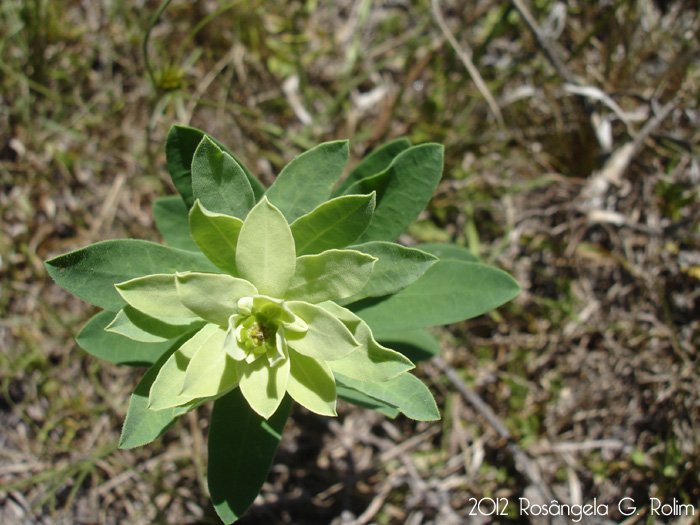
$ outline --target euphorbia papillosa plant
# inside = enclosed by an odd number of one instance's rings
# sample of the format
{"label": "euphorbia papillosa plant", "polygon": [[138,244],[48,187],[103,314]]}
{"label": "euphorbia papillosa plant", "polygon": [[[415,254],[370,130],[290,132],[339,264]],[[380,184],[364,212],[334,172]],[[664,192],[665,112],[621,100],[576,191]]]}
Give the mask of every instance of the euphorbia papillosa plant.
{"label": "euphorbia papillosa plant", "polygon": [[249,508],[265,481],[294,400],[316,414],[335,417],[337,398],[395,417],[399,412],[418,421],[440,419],[435,402],[427,387],[411,373],[413,362],[436,354],[440,347],[425,328],[464,320],[483,313],[511,299],[520,289],[505,272],[482,264],[470,252],[452,245],[426,244],[411,248],[394,243],[428,203],[443,169],[443,148],[434,144],[414,146],[402,138],[384,145],[363,160],[337,185],[348,159],[347,140],[321,144],[292,160],[267,190],[227,148],[197,129],[175,126],[169,133],[166,145],[168,169],[180,196],[163,198],[154,204],[154,217],[167,246],[139,240],[103,241],[47,261],[47,269],[56,282],[79,297],[104,309],[90,320],[76,338],[87,352],[114,363],[150,366],[132,395],[120,441],[122,449],[148,444],[166,431],[181,415],[205,402],[214,402],[208,441],[208,485],[215,509],[225,523],[234,522]]}

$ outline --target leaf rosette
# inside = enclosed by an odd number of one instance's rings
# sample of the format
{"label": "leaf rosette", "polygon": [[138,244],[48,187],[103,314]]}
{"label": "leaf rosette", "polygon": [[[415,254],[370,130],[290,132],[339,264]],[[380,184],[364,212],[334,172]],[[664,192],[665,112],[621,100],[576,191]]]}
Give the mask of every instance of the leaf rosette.
{"label": "leaf rosette", "polygon": [[150,367],[132,394],[119,446],[128,449],[151,442],[171,427],[178,417],[204,402],[214,401],[208,441],[208,480],[214,508],[226,524],[237,520],[253,502],[265,480],[294,400],[317,414],[335,416],[337,398],[394,417],[400,412],[415,420],[439,420],[439,412],[429,389],[410,372],[414,361],[427,359],[441,351],[437,340],[424,328],[463,320],[483,314],[514,297],[520,288],[508,274],[483,264],[465,249],[450,245],[419,245],[417,250],[393,242],[420,215],[438,184],[443,166],[443,148],[435,143],[412,146],[405,138],[390,142],[367,156],[338,184],[348,160],[348,141],[326,142],[296,157],[281,172],[267,190],[228,149],[199,130],[175,125],[168,134],[166,153],[169,172],[180,197],[167,197],[154,203],[154,219],[168,246],[132,239],[103,241],[46,261],[46,268],[57,283],[86,301],[104,309],[83,326],[76,342],[92,355],[116,363]]}

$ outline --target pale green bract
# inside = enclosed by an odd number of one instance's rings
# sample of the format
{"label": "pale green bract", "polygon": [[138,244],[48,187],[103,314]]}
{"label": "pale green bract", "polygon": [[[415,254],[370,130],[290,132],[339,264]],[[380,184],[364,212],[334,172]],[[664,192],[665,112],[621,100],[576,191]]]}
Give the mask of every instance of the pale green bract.
{"label": "pale green bract", "polygon": [[[356,295],[369,283],[377,258],[352,249],[332,249],[313,255],[296,256],[295,242],[289,225],[280,210],[263,197],[251,210],[242,223],[235,247],[226,243],[219,244],[218,260],[235,261],[236,276],[221,273],[187,272],[147,275],[116,284],[117,291],[130,307],[154,320],[152,340],[161,340],[162,325],[201,326],[162,366],[150,390],[148,407],[152,410],[163,410],[218,396],[238,387],[252,409],[265,419],[275,414],[286,393],[313,413],[336,416],[336,393],[333,362],[338,361],[346,374],[355,370],[355,379],[376,382],[387,381],[414,367],[403,355],[376,343],[367,324],[334,302]],[[201,215],[214,216],[197,200],[190,214],[203,238],[217,235],[216,226],[199,222]],[[123,327],[130,318],[120,311],[116,320],[123,335],[144,341],[149,324],[143,322],[129,330]],[[177,363],[187,363],[184,372]],[[349,327],[361,324],[361,331]],[[376,366],[367,357],[372,353]]]}

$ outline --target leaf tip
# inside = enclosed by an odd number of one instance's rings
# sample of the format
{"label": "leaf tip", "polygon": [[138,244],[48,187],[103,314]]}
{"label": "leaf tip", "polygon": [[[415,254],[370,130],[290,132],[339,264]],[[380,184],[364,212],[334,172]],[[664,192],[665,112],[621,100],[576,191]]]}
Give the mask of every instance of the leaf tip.
{"label": "leaf tip", "polygon": [[[204,134],[197,148],[197,149],[202,148],[214,148],[219,151],[217,152],[222,152],[221,148],[211,139],[208,135]],[[196,156],[196,151],[195,154]]]}
{"label": "leaf tip", "polygon": [[129,449],[134,448],[134,445],[129,444],[128,441],[128,437],[125,437],[123,432],[119,440],[118,445],[118,449],[124,450],[128,450]]}

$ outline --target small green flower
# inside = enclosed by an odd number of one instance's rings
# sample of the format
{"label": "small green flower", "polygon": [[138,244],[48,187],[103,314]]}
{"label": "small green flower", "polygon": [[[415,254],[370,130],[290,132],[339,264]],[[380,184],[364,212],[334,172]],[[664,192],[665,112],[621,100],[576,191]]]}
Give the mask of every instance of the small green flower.
{"label": "small green flower", "polygon": [[334,371],[360,381],[384,382],[414,367],[405,356],[377,344],[368,325],[352,312],[333,302],[354,296],[367,286],[377,258],[352,249],[331,249],[317,254],[297,256],[291,228],[280,211],[264,196],[243,221],[234,217],[210,212],[197,201],[190,212],[191,228],[199,232],[195,239],[221,238],[221,232],[226,231],[225,241],[213,252],[211,242],[201,250],[230,273],[183,272],[148,275],[117,284],[118,292],[128,304],[107,329],[141,340],[161,337],[168,327],[189,327],[194,333],[164,364],[150,390],[149,409],[159,410],[193,404],[206,399],[216,398],[238,387],[253,410],[266,419],[274,414],[286,394],[315,413],[336,416],[336,392]]}

